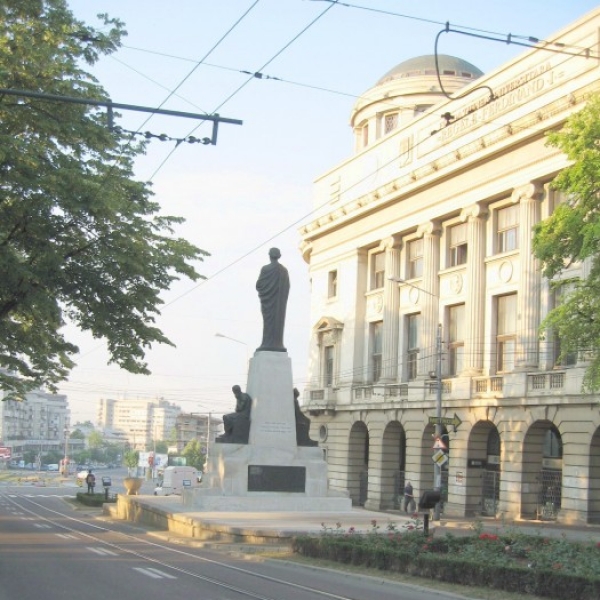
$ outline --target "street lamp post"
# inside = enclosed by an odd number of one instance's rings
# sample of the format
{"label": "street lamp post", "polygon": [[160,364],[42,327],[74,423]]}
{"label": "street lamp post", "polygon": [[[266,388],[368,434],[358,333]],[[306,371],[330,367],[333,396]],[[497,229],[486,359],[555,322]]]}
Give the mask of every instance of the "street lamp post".
{"label": "street lamp post", "polygon": [[[436,340],[436,412],[435,435],[436,441],[441,440],[442,434],[442,323],[438,324]],[[434,490],[441,492],[442,486],[442,468],[440,462],[434,461],[434,483],[433,481]],[[402,283],[419,291],[427,294],[439,300],[439,296],[412,284],[401,278],[397,277],[390,277],[387,279],[398,283]],[[436,520],[440,520],[440,501],[435,506],[433,518]]]}
{"label": "street lamp post", "polygon": [[246,347],[246,369],[248,369],[249,365],[250,358],[249,357],[249,345],[242,341],[228,336],[220,333],[215,333],[215,337],[223,338],[243,345]]}
{"label": "street lamp post", "polygon": [[[442,425],[441,421],[442,417],[442,324],[439,324],[438,327],[436,345],[437,354],[436,377],[437,382],[436,393],[436,414],[435,437],[436,441],[441,439],[442,433]],[[441,494],[442,484],[442,468],[439,462],[435,460],[434,467],[434,489]],[[434,520],[440,520],[440,506],[441,502],[437,502],[434,511]]]}
{"label": "street lamp post", "polygon": [[68,474],[68,460],[69,462],[68,453],[68,440],[69,430],[66,426],[64,429],[64,434],[65,438],[64,443],[64,448],[63,471],[63,475],[65,478]]}

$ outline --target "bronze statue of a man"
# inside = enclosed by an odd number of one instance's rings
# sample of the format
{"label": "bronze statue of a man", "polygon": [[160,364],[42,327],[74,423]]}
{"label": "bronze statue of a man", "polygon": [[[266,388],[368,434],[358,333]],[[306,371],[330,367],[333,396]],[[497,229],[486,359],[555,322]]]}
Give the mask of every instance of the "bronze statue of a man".
{"label": "bronze statue of a man", "polygon": [[286,352],[283,342],[283,337],[288,296],[290,287],[288,270],[277,262],[281,256],[279,249],[271,248],[269,252],[270,263],[262,268],[256,286],[260,300],[263,319],[263,337],[261,345],[256,351],[271,351]]}
{"label": "bronze statue of a man", "polygon": [[236,399],[236,403],[235,412],[223,415],[224,433],[216,438],[214,442],[221,443],[229,443],[248,444],[249,437],[250,419],[252,400],[250,396],[242,391],[239,385],[233,385],[232,391]]}

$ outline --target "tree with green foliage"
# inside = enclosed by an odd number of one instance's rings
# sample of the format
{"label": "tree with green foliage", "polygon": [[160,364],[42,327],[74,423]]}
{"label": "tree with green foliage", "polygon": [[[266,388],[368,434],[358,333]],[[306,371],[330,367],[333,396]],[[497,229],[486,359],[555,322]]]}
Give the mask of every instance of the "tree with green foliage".
{"label": "tree with green foliage", "polygon": [[70,433],[70,439],[74,439],[85,440],[85,435],[80,429],[76,429]]}
{"label": "tree with green foliage", "polygon": [[124,461],[125,465],[128,469],[130,475],[136,471],[139,463],[139,452],[136,450],[127,450],[124,454]]}
{"label": "tree with green foliage", "polygon": [[[553,180],[552,187],[565,193],[566,201],[558,205],[550,217],[537,224],[534,230],[534,253],[541,262],[544,275],[552,280],[557,287],[562,287],[561,302],[549,314],[542,324],[543,329],[549,329],[560,338],[562,356],[577,351],[585,351],[591,359],[584,380],[584,388],[590,391],[600,389],[600,146],[600,96],[592,96],[583,109],[569,118],[562,130],[550,133],[547,138],[549,144],[563,151],[572,163]],[[572,263],[590,259],[590,275],[584,280],[574,280],[568,277],[567,269]]]}
{"label": "tree with green foliage", "polygon": [[98,431],[94,430],[89,433],[87,437],[87,445],[90,451],[92,460],[95,461],[100,461],[102,456],[101,450],[104,444],[104,440],[102,436]]}
{"label": "tree with green foliage", "polygon": [[198,439],[189,441],[181,453],[186,459],[186,464],[195,468],[200,471],[204,469],[205,455],[202,449],[201,441],[197,440]]}
{"label": "tree with green foliage", "polygon": [[[196,281],[200,276],[192,263],[202,260],[206,253],[173,233],[182,218],[159,214],[161,205],[152,199],[150,184],[133,179],[134,159],[144,152],[144,144],[109,126],[107,111],[87,105],[0,93],[0,316],[0,388],[13,397],[21,397],[27,390],[44,386],[55,392],[57,383],[67,378],[78,348],[65,337],[63,327],[68,321],[107,343],[110,361],[133,373],[149,374],[145,356],[148,348],[157,343],[173,344],[155,324],[162,302],[160,294],[182,275]],[[75,19],[65,0],[4,0],[0,5],[0,88],[105,101],[110,97],[84,67],[117,50],[125,33],[122,22],[102,14],[99,30]]]}
{"label": "tree with green foliage", "polygon": [[155,447],[154,449],[156,453],[161,454],[167,454],[168,452],[168,442],[164,441],[165,440],[155,441]]}

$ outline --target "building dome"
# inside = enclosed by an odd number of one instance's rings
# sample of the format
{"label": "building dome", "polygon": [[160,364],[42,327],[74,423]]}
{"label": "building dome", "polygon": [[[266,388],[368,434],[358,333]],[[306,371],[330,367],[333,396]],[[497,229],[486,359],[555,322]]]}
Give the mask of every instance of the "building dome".
{"label": "building dome", "polygon": [[[406,60],[392,68],[377,81],[376,85],[381,85],[394,80],[412,77],[419,77],[436,75],[436,61],[434,55],[425,55]],[[438,55],[438,64],[440,71],[440,76],[450,76],[461,77],[467,79],[476,79],[484,73],[472,64],[465,60],[453,56],[445,55]]]}
{"label": "building dome", "polygon": [[467,61],[450,55],[438,55],[436,64],[436,55],[425,55],[406,60],[394,67],[382,76],[374,86],[361,95],[354,105],[350,118],[350,124],[354,131],[355,151],[359,152],[381,138],[401,128],[413,119],[421,116],[434,106],[473,82],[483,75],[482,71]]}

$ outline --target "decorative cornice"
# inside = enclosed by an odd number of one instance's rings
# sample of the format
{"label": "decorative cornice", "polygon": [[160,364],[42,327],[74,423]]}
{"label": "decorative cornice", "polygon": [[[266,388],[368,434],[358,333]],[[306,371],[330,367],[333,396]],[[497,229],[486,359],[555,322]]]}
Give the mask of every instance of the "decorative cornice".
{"label": "decorative cornice", "polygon": [[[439,167],[439,171],[432,171],[430,163],[409,171],[360,197],[352,199],[342,206],[335,209],[325,218],[321,218],[311,222],[300,228],[301,235],[315,234],[319,229],[341,222],[346,219],[356,218],[361,211],[386,202],[399,193],[406,195],[426,180],[441,173],[487,148],[498,144],[519,132],[531,130],[537,126],[543,131],[536,113],[530,113],[498,129],[453,150],[448,154],[436,157],[436,163]],[[566,111],[572,112],[574,106],[584,101],[600,89],[599,83],[595,82],[575,92],[561,97],[543,107],[545,121],[556,117]]]}

